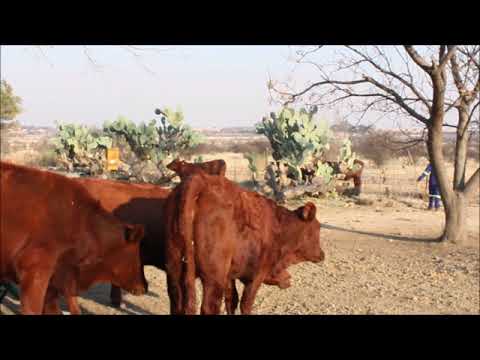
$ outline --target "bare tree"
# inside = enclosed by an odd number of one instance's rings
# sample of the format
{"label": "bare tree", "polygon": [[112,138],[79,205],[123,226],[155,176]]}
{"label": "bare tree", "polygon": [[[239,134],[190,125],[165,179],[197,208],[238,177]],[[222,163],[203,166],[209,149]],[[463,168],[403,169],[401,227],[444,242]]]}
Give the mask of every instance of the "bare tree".
{"label": "bare tree", "polygon": [[[349,106],[351,110],[347,115],[360,121],[368,114],[379,114],[381,118],[393,119],[407,117],[423,124],[427,132],[427,147],[430,160],[437,175],[446,216],[445,229],[437,241],[449,241],[460,243],[466,239],[465,224],[467,201],[479,185],[480,175],[480,167],[466,182],[465,175],[468,144],[471,132],[475,127],[478,120],[480,83],[479,70],[479,46],[433,46],[417,47],[407,45],[400,47],[386,47],[372,46],[362,47],[344,46],[333,55],[337,61],[330,65],[319,59],[324,48],[320,46],[299,50],[297,62],[301,64],[308,64],[317,68],[320,79],[299,89],[293,89],[290,84],[270,81],[269,87],[274,97],[286,104],[302,101],[308,105],[313,105],[330,107],[340,103]],[[453,184],[449,182],[443,155],[443,127],[454,128],[456,132],[455,167]],[[448,115],[454,118],[453,123],[450,119],[446,121]]]}
{"label": "bare tree", "polygon": [[[160,54],[164,55],[177,49],[176,47],[164,46],[140,46],[126,45],[117,47],[121,49],[127,54],[133,57],[139,66],[152,75],[157,75],[149,66],[147,66],[144,60],[144,55],[149,54]],[[99,71],[104,67],[96,58],[94,54],[94,46],[83,45],[79,47],[94,70]],[[48,49],[44,46],[35,46],[35,48],[42,56],[47,63],[53,68],[54,64],[48,56]],[[48,46],[49,49],[55,48],[55,46]]]}

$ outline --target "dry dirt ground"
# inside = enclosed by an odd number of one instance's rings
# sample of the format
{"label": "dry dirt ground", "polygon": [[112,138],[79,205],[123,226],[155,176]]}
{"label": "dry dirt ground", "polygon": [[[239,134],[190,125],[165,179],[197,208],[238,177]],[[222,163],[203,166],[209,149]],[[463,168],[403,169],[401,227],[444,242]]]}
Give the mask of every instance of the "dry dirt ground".
{"label": "dry dirt ground", "polygon": [[[440,234],[444,219],[443,212],[429,212],[425,210],[425,201],[412,199],[392,200],[378,197],[374,195],[363,196],[373,201],[372,205],[360,205],[342,200],[318,200],[318,217],[322,224],[321,239],[327,258],[323,264],[303,263],[290,268],[293,279],[291,288],[283,290],[270,286],[262,285],[256,300],[254,310],[255,314],[480,314],[479,263],[479,220],[480,214],[478,205],[468,207],[468,243],[464,246],[432,243],[431,239]],[[150,294],[140,297],[125,294],[125,304],[118,310],[109,307],[109,285],[94,286],[79,299],[85,314],[168,314],[169,306],[164,272],[148,266],[145,272],[150,283]],[[19,313],[19,302],[7,297],[1,311],[5,314]],[[290,203],[291,207],[298,207],[298,203]]]}

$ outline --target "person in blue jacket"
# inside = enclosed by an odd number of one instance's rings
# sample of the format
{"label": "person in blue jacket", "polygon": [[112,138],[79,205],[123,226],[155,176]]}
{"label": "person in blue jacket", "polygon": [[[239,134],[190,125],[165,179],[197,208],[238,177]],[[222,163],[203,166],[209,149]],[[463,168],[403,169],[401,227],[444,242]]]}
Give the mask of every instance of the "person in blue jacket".
{"label": "person in blue jacket", "polygon": [[418,182],[422,180],[425,176],[429,176],[429,204],[428,209],[432,211],[433,207],[437,210],[439,209],[441,200],[440,190],[437,179],[431,164],[429,164],[417,180]]}

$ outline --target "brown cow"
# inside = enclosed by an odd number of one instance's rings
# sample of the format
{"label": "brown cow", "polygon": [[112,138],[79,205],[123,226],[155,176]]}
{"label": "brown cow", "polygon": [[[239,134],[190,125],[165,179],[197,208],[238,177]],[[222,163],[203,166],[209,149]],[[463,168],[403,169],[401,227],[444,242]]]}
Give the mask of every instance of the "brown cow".
{"label": "brown cow", "polygon": [[166,268],[171,314],[195,314],[196,308],[195,277],[200,277],[204,289],[201,310],[201,314],[219,314],[223,295],[225,294],[227,313],[234,314],[239,298],[234,285],[237,278],[244,283],[245,287],[241,301],[241,313],[250,315],[256,294],[262,282],[274,284],[284,287],[289,285],[290,276],[286,270],[288,266],[304,261],[318,262],[324,260],[324,254],[320,246],[320,224],[316,218],[316,206],[310,203],[291,211],[256,193],[244,189],[224,177],[212,176],[202,173],[196,173],[184,181],[174,189],[167,200],[166,217]]}
{"label": "brown cow", "polygon": [[[163,210],[166,198],[170,194],[171,190],[156,185],[148,184],[138,184],[119,181],[106,180],[91,178],[80,178],[76,180],[82,184],[93,197],[99,200],[104,208],[112,213],[120,220],[129,223],[136,223],[144,225],[145,229],[145,235],[141,244],[141,257],[143,265],[150,265],[165,270],[164,247]],[[121,303],[122,299],[121,289],[112,284],[111,293],[111,302],[114,307],[119,307]]]}
{"label": "brown cow", "polygon": [[345,176],[343,180],[346,181],[353,179],[354,185],[354,195],[360,195],[362,186],[362,175],[364,168],[364,162],[355,158],[354,164],[361,166],[358,170],[352,171],[353,170],[342,171],[340,167],[340,162],[332,162],[330,161],[326,163],[333,168],[335,174],[344,174]]}
{"label": "brown cow", "polygon": [[[172,190],[149,184],[137,184],[125,182],[90,178],[78,178],[77,181],[81,183],[93,197],[99,200],[104,208],[111,212],[121,220],[125,222],[143,224],[145,228],[145,236],[141,244],[141,255],[143,265],[151,265],[165,271],[163,215],[163,209],[166,199]],[[184,176],[198,170],[201,165],[207,164],[204,171],[218,172],[223,160],[216,160],[209,163],[195,164],[183,163],[178,161],[171,166],[175,168],[175,164],[183,167],[178,167]],[[110,297],[113,307],[120,307],[122,299],[121,289],[112,285]]]}
{"label": "brown cow", "polygon": [[[140,261],[140,241],[143,236],[143,225],[128,225],[121,222],[108,212],[76,181],[54,173],[3,162],[0,162],[0,192],[1,196],[0,211],[0,280],[10,280],[20,284],[21,294],[21,310],[23,314],[37,314],[60,311],[55,306],[59,291],[73,296],[98,282],[108,282],[113,283],[137,295],[145,293],[148,288]],[[49,299],[45,298],[49,287]]]}
{"label": "brown cow", "polygon": [[225,176],[226,170],[226,165],[225,161],[221,159],[200,163],[189,163],[183,160],[175,159],[171,163],[167,165],[167,168],[173,171],[179,175],[182,180],[186,177],[198,171],[203,171],[208,174],[213,175]]}

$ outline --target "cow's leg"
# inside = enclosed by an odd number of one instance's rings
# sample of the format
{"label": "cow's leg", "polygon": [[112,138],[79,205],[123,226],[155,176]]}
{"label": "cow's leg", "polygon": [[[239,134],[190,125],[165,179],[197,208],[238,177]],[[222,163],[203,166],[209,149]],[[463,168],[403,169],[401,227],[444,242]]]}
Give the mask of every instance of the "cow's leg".
{"label": "cow's leg", "polygon": [[122,298],[122,289],[112,284],[110,293],[111,305],[116,308],[118,308],[121,306]]}
{"label": "cow's leg", "polygon": [[62,286],[63,295],[67,303],[68,309],[71,315],[81,315],[81,310],[78,304],[77,296],[78,292],[77,281],[79,275],[77,269],[70,267],[66,267],[61,273],[51,280],[54,281],[54,280],[58,283],[57,287]]}
{"label": "cow's leg", "polygon": [[48,286],[53,273],[57,258],[49,251],[45,249],[32,249],[25,252],[17,262],[16,266],[19,270],[19,280],[21,292],[20,297],[22,314],[42,314]]}
{"label": "cow's leg", "polygon": [[20,301],[21,299],[21,313],[26,315],[29,314],[42,314],[44,306],[45,295],[46,295],[48,284],[53,271],[53,265],[51,268],[47,267],[43,267],[33,268],[22,273],[20,282],[21,292]]}
{"label": "cow's leg", "polygon": [[77,297],[72,295],[65,295],[66,299],[68,308],[71,315],[81,315],[82,312],[81,311],[80,306],[79,306]]}
{"label": "cow's leg", "polygon": [[264,276],[257,276],[252,282],[245,283],[245,287],[243,292],[240,306],[242,315],[247,315],[251,314],[255,298],[258,291],[263,281]]}
{"label": "cow's leg", "polygon": [[234,315],[238,305],[239,299],[237,290],[234,278],[227,283],[227,286],[225,290],[225,304],[226,310],[228,315]]}
{"label": "cow's leg", "polygon": [[358,196],[361,194],[361,190],[362,184],[361,176],[357,175],[353,178],[354,182],[354,194]]}
{"label": "cow's leg", "polygon": [[45,296],[44,306],[43,309],[43,314],[48,315],[57,315],[62,314],[59,304],[59,296],[58,291],[50,287],[48,287],[47,292]]}
{"label": "cow's leg", "polygon": [[178,279],[171,275],[167,273],[167,287],[170,303],[170,313],[174,315],[179,315],[184,313],[182,305],[183,301],[182,292]]}
{"label": "cow's leg", "polygon": [[216,315],[220,314],[221,305],[225,288],[222,285],[215,281],[202,281],[203,285],[203,296],[201,308],[201,315]]}

